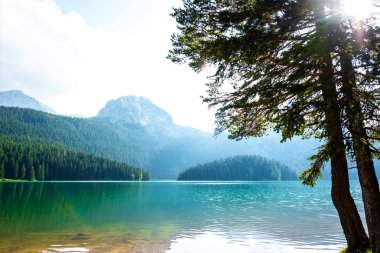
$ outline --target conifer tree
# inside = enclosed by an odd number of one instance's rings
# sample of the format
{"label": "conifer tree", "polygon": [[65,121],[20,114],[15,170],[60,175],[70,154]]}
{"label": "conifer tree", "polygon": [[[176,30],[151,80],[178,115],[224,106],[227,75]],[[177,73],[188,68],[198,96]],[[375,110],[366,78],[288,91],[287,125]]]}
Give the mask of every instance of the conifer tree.
{"label": "conifer tree", "polygon": [[41,166],[41,163],[38,167],[37,176],[37,180],[43,181],[45,180],[45,176],[44,165],[42,164]]}
{"label": "conifer tree", "polygon": [[[325,142],[313,159],[312,167],[301,175],[304,183],[314,185],[317,178],[321,176],[321,168],[326,161],[331,160],[332,186],[332,198],[339,215],[350,250],[365,251],[369,244],[355,204],[349,191],[348,169],[346,156],[345,131],[344,125],[347,119],[342,109],[342,98],[338,95],[342,87],[337,82],[337,54],[336,50],[343,48],[344,43],[338,39],[342,26],[341,18],[333,13],[340,1],[316,1],[262,0],[202,1],[184,0],[184,7],[175,9],[173,15],[176,19],[180,33],[172,37],[173,48],[168,55],[173,62],[180,63],[188,62],[195,71],[200,71],[207,66],[212,65],[216,70],[209,83],[208,96],[203,99],[212,107],[216,107],[217,133],[228,129],[231,138],[239,139],[254,136],[261,136],[270,128],[282,133],[284,141],[296,135],[319,138]],[[373,252],[378,252],[378,240],[371,239]],[[380,223],[376,222],[371,226],[378,227]]]}
{"label": "conifer tree", "polygon": [[378,140],[379,126],[379,95],[380,73],[379,69],[380,63],[380,26],[373,17],[358,23],[352,23],[350,19],[342,22],[341,31],[339,35],[339,40],[343,42],[337,48],[338,73],[336,79],[341,87],[341,93],[343,94],[342,103],[344,110],[344,125],[347,130],[348,145],[347,149],[351,151],[350,155],[356,162],[365,210],[368,230],[373,252],[380,252],[380,193],[378,179],[376,175],[372,157],[379,157],[379,150],[375,148],[374,141]]}
{"label": "conifer tree", "polygon": [[0,179],[1,179],[5,177],[5,165],[3,160],[0,165]]}
{"label": "conifer tree", "polygon": [[19,164],[17,161],[15,164],[14,175],[13,173],[13,178],[16,179],[19,177]]}
{"label": "conifer tree", "polygon": [[21,168],[20,175],[20,179],[25,179],[26,172],[26,168],[24,163],[23,163]]}
{"label": "conifer tree", "polygon": [[[89,154],[80,153],[68,150],[60,146],[56,146],[49,143],[42,143],[38,140],[27,140],[17,139],[17,141],[6,138],[0,139],[0,165],[3,163],[10,168],[5,171],[5,177],[13,179],[42,180],[131,180],[131,173],[138,175],[134,180],[150,180],[150,174],[138,168],[132,167],[126,164],[110,160]],[[16,168],[15,172],[12,167]],[[15,156],[18,158],[16,162]],[[21,165],[21,169],[17,168]]]}
{"label": "conifer tree", "polygon": [[26,178],[30,181],[31,181],[35,180],[35,170],[33,166],[31,167],[30,168],[28,172],[28,178]]}

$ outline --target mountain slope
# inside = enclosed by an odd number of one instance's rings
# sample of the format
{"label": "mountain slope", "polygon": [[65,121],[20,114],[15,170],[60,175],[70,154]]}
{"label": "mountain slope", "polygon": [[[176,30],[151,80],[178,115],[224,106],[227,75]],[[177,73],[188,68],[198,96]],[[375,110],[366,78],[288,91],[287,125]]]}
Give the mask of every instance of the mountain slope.
{"label": "mountain slope", "polygon": [[102,156],[136,166],[148,169],[154,179],[175,179],[180,171],[197,164],[233,155],[258,153],[263,154],[272,154],[271,158],[282,158],[282,160],[291,161],[296,156],[301,162],[305,152],[300,156],[298,152],[302,146],[293,144],[293,150],[288,149],[290,144],[278,146],[277,139],[270,136],[266,137],[266,144],[259,144],[265,140],[261,139],[256,144],[253,140],[238,142],[232,141],[223,136],[216,139],[209,134],[190,128],[186,128],[170,124],[142,125],[124,121],[112,122],[103,118],[97,118],[82,119],[59,116],[28,109],[0,107],[0,135],[15,138],[25,138],[44,141],[50,143],[63,145],[73,150]]}
{"label": "mountain slope", "polygon": [[229,140],[225,134],[221,134],[215,138],[210,134],[192,128],[175,125],[170,117],[171,116],[147,99],[141,97],[127,96],[112,100],[99,112],[97,118],[113,123],[124,129],[129,129],[132,124],[138,125],[144,128],[149,138],[154,139],[159,145],[156,155],[152,158],[150,165],[157,168],[157,166],[163,170],[170,174],[170,178],[176,177],[181,169],[187,168],[199,163],[202,163],[229,156],[244,154],[255,154],[271,158],[279,161],[299,170],[305,169],[308,165],[307,158],[313,154],[313,150],[320,144],[315,140],[303,140],[299,138],[295,138],[291,141],[281,144],[279,135],[272,133],[265,137],[239,141]]}
{"label": "mountain slope", "polygon": [[[143,152],[145,154],[139,141],[144,140],[144,129],[137,126],[126,131],[117,127],[110,123],[106,123],[96,119],[87,119],[73,118],[49,114],[29,109],[25,109],[9,107],[0,107],[0,135],[15,138],[25,138],[45,141],[50,143],[63,145],[73,150],[102,156],[130,164],[139,165],[138,160]],[[142,136],[137,140],[134,136]]]}
{"label": "mountain slope", "polygon": [[[281,145],[279,135],[271,133],[267,136],[239,141],[230,140],[223,134],[216,138],[209,134],[196,129],[175,125],[171,119],[170,115],[147,99],[139,97],[128,96],[110,101],[95,118],[73,118],[54,115],[27,109],[0,107],[0,135],[16,138],[27,138],[61,145],[78,152],[83,152],[98,155],[146,169],[150,172],[153,179],[175,179],[181,171],[198,164],[209,162],[214,160],[237,155],[248,155],[255,154],[276,160],[299,171],[307,168],[309,164],[307,160],[315,151],[314,149],[320,144],[314,139],[306,140],[295,138]],[[325,174],[327,179],[330,173],[327,168]],[[356,175],[355,169],[350,173]]]}
{"label": "mountain slope", "polygon": [[17,90],[13,90],[9,91],[6,91],[0,92],[0,106],[12,107],[27,108],[45,112],[54,114],[55,113],[52,109],[45,105],[41,103],[37,100],[25,94],[21,91]]}
{"label": "mountain slope", "polygon": [[167,124],[173,124],[171,116],[166,112],[152,103],[149,99],[142,97],[130,96],[127,96],[109,101],[104,108],[99,111],[97,118],[107,119],[113,122],[117,122],[121,121],[126,123],[130,123],[144,125]]}

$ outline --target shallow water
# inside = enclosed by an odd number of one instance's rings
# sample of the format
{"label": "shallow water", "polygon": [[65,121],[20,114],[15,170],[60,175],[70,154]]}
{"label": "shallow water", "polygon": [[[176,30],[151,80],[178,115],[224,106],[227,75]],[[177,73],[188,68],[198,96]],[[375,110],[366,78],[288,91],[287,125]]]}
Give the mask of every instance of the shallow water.
{"label": "shallow water", "polygon": [[[304,187],[298,182],[132,182],[34,182],[16,183],[6,182],[0,184],[0,252],[166,252],[170,253],[189,252],[229,252],[337,252],[344,247],[345,243],[338,217],[330,198],[330,182],[320,182],[316,188]],[[363,214],[359,183],[353,182],[352,191],[361,213]]]}

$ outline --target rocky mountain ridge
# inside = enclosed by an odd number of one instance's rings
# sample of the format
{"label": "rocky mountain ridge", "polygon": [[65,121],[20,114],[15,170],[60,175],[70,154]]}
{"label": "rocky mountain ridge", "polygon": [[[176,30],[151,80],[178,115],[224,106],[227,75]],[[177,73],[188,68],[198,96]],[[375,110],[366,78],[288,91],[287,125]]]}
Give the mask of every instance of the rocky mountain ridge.
{"label": "rocky mountain ridge", "polygon": [[55,114],[54,110],[49,107],[48,106],[43,104],[34,98],[27,95],[22,92],[23,91],[17,90],[12,90],[8,91],[4,91],[0,92],[0,106],[12,107],[27,108],[45,112],[48,113]]}
{"label": "rocky mountain ridge", "polygon": [[153,124],[173,124],[172,117],[168,113],[152,103],[149,99],[143,97],[131,96],[126,96],[111,100],[105,105],[105,107],[101,109],[96,117],[99,118],[107,119],[113,122],[117,122],[121,121],[129,123],[138,124],[145,126]]}

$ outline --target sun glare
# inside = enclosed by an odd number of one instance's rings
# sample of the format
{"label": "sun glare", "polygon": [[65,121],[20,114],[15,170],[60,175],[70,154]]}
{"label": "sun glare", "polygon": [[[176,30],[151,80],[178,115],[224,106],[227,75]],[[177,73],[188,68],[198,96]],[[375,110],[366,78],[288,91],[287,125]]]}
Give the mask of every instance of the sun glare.
{"label": "sun glare", "polygon": [[376,4],[377,0],[342,0],[342,14],[351,17],[355,18],[356,20],[360,20],[368,18],[376,12],[380,12],[380,8],[375,6],[377,5]]}

